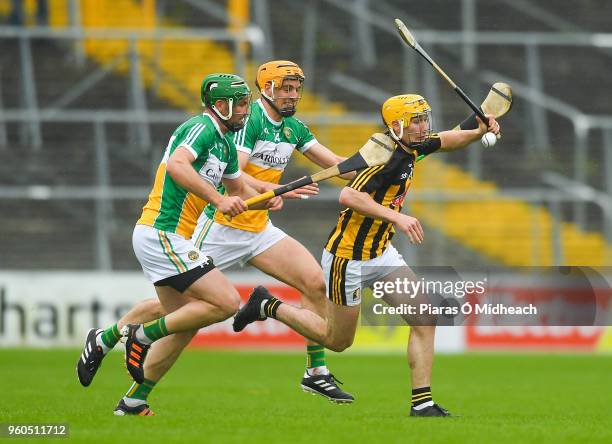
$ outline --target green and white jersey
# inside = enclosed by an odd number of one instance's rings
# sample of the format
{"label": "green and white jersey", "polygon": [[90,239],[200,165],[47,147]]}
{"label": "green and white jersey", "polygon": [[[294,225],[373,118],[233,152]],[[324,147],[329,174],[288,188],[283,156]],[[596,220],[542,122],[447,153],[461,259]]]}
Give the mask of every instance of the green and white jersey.
{"label": "green and white jersey", "polygon": [[156,173],[155,182],[147,203],[137,224],[148,225],[164,231],[176,233],[188,239],[192,236],[198,218],[207,204],[203,199],[189,192],[176,183],[167,173],[166,166],[169,158],[178,147],[186,148],[194,156],[193,167],[199,174],[202,179],[207,181],[215,187],[221,187],[221,178],[237,178],[241,174],[238,163],[235,145],[230,137],[224,137],[216,121],[204,112],[202,115],[194,116],[182,124],[176,129],[171,137]]}
{"label": "green and white jersey", "polygon": [[[226,134],[227,138],[232,137],[237,150],[249,154],[249,159],[244,171],[253,177],[260,180],[273,183],[279,183],[283,172],[295,150],[304,153],[318,141],[303,122],[293,116],[284,118],[280,121],[275,121],[267,114],[261,98],[251,104],[249,118],[242,130],[234,134]],[[268,210],[250,210],[235,217],[229,222],[220,214],[215,215],[215,221],[222,224],[248,231],[259,232],[265,228],[268,218]],[[210,204],[204,213],[211,219],[214,213],[214,208]]]}

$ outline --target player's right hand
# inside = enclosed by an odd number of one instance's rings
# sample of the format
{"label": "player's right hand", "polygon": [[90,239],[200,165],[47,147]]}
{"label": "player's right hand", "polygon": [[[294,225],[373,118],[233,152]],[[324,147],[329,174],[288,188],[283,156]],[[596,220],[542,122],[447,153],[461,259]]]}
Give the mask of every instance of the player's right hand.
{"label": "player's right hand", "polygon": [[483,134],[487,132],[491,132],[497,135],[500,133],[500,126],[493,114],[487,114],[488,122],[484,123],[481,119],[477,117],[480,132]]}
{"label": "player's right hand", "polygon": [[419,244],[423,242],[424,238],[424,232],[422,227],[420,223],[417,218],[400,213],[397,221],[394,223],[395,227],[405,234],[409,239],[411,243],[415,244]]}
{"label": "player's right hand", "polygon": [[240,197],[236,196],[224,196],[220,204],[216,208],[222,213],[228,215],[232,217],[236,216],[241,213],[248,210],[248,207],[244,201]]}

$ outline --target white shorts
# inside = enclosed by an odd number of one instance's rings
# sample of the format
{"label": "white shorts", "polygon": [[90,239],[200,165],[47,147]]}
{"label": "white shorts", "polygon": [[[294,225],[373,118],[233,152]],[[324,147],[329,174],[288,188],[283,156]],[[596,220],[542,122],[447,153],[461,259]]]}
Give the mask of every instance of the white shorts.
{"label": "white shorts", "polygon": [[360,304],[361,300],[362,283],[382,278],[394,271],[394,267],[405,266],[407,265],[403,258],[393,245],[389,245],[382,255],[370,260],[362,261],[346,259],[334,256],[324,249],[321,263],[326,283],[328,297],[335,304],[347,306],[355,306]]}
{"label": "white shorts", "polygon": [[267,250],[287,236],[283,231],[276,227],[269,221],[265,229],[260,232],[253,232],[242,230],[219,224],[205,217],[201,217],[192,237],[192,241],[204,255],[211,256],[216,267],[222,270],[236,264],[243,265],[255,256]]}
{"label": "white shorts", "polygon": [[208,262],[208,258],[198,250],[192,242],[177,234],[160,230],[146,225],[135,225],[132,241],[135,254],[147,278],[154,283],[163,279],[181,274]]}

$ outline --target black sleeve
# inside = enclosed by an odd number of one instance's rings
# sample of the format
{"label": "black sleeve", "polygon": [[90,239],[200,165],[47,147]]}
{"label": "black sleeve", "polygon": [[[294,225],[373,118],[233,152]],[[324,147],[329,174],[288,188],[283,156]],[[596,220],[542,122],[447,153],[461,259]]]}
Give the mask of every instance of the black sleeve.
{"label": "black sleeve", "polygon": [[431,154],[440,149],[441,145],[441,140],[438,134],[434,134],[432,137],[423,143],[417,145],[413,148],[418,152],[419,155],[427,155]]}
{"label": "black sleeve", "polygon": [[[474,113],[468,117],[462,122],[461,122],[459,126],[461,130],[467,130],[476,129],[479,127],[478,124],[477,117],[475,113]],[[480,111],[484,114],[485,114],[484,110],[480,107],[479,106]]]}

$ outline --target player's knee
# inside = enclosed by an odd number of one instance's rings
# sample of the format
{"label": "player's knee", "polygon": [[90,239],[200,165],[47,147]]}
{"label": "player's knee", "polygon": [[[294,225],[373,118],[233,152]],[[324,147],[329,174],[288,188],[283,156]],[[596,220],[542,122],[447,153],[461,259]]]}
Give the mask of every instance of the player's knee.
{"label": "player's knee", "polygon": [[240,298],[237,292],[235,290],[227,293],[226,297],[221,299],[217,306],[220,311],[225,318],[228,318],[236,314],[239,308],[240,304]]}
{"label": "player's knee", "polygon": [[240,303],[241,301],[239,296],[237,292],[236,292],[234,296],[232,297],[230,302],[228,306],[228,312],[230,313],[230,317],[236,314],[240,307]]}
{"label": "player's knee", "polygon": [[342,352],[348,348],[349,348],[351,344],[347,342],[340,342],[336,343],[330,344],[329,349],[333,351],[338,353]]}
{"label": "player's knee", "polygon": [[350,347],[353,343],[353,338],[340,338],[342,339],[338,339],[327,345],[327,348],[335,352],[342,352]]}
{"label": "player's knee", "polygon": [[302,292],[310,298],[308,299],[319,299],[324,300],[326,296],[326,287],[322,271],[319,269],[303,276],[302,279],[302,285],[303,287]]}

